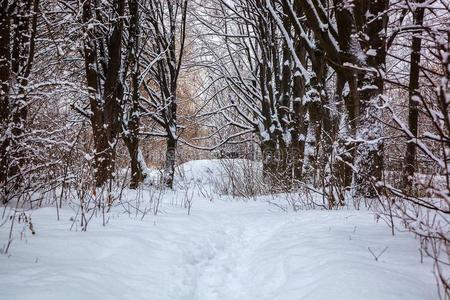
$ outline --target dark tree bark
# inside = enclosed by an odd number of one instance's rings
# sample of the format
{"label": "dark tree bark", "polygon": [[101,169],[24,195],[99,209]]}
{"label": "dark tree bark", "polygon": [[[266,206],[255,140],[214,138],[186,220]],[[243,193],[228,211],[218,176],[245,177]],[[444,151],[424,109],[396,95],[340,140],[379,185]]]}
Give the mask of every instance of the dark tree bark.
{"label": "dark tree bark", "polygon": [[175,170],[176,153],[177,145],[177,139],[176,139],[172,137],[168,137],[166,140],[166,152],[164,170],[164,182],[167,187],[172,188],[173,188],[173,182]]}
{"label": "dark tree bark", "polygon": [[[10,76],[11,74],[11,55],[10,51],[11,31],[11,9],[8,5],[9,1],[2,1],[0,11],[0,82],[1,86],[0,97],[0,124],[1,128],[0,149],[0,185],[5,186],[8,176],[8,170],[9,158],[8,151],[10,140],[5,136],[8,125],[9,113]],[[1,202],[5,202],[6,196]]]}
{"label": "dark tree bark", "polygon": [[381,181],[383,169],[383,152],[382,131],[379,119],[379,111],[375,105],[380,102],[380,97],[384,91],[384,76],[386,68],[386,39],[388,19],[386,12],[389,7],[389,0],[380,0],[368,2],[362,0],[356,4],[356,13],[355,17],[357,29],[361,26],[360,32],[365,35],[361,38],[362,49],[365,53],[369,53],[366,62],[369,67],[376,71],[376,74],[372,72],[366,72],[359,74],[358,89],[360,92],[360,112],[358,118],[358,130],[357,139],[367,140],[359,144],[356,150],[357,151],[355,165],[358,171],[354,176],[356,185],[356,194],[366,196],[375,197],[376,193],[371,184]]}
{"label": "dark tree bark", "polygon": [[128,150],[130,157],[131,175],[130,188],[135,189],[142,183],[145,177],[145,163],[141,153],[139,145],[140,139],[139,135],[140,123],[140,116],[141,112],[140,107],[140,96],[141,98],[139,78],[141,74],[140,73],[140,29],[139,6],[138,0],[129,0],[128,2],[130,14],[131,15],[128,33],[128,58],[125,63],[131,67],[130,84],[131,96],[129,97],[130,101],[130,109],[128,115],[128,121],[123,123],[124,130],[122,132],[122,138]]}
{"label": "dark tree bark", "polygon": [[177,91],[181,65],[183,58],[186,36],[187,0],[178,0],[165,3],[153,0],[148,2],[149,8],[146,17],[154,34],[154,38],[151,45],[155,55],[160,57],[152,68],[152,76],[150,79],[154,86],[147,84],[145,86],[149,98],[149,102],[152,107],[149,113],[157,124],[162,127],[164,133],[157,136],[165,135],[166,140],[166,159],[164,167],[163,181],[166,187],[173,188],[173,182],[176,158],[176,153],[179,136],[179,126],[177,122],[178,98]]}
{"label": "dark tree bark", "polygon": [[12,2],[2,1],[0,5],[0,81],[1,88],[0,93],[0,126],[1,130],[0,147],[0,185],[5,188],[17,188],[22,180],[20,172],[20,168],[28,159],[21,141],[27,126],[28,107],[29,103],[27,95],[30,74],[32,69],[35,53],[35,42],[37,31],[38,8],[39,0],[21,0]]}
{"label": "dark tree bark", "polygon": [[132,96],[131,102],[131,106],[128,123],[126,125],[126,130],[123,134],[123,140],[128,150],[130,157],[131,175],[130,188],[134,189],[138,188],[145,178],[145,174],[144,170],[145,166],[142,155],[140,151],[139,142],[140,141],[139,134],[139,130],[140,118],[139,114],[140,110],[139,100],[140,96],[139,89],[138,75],[136,72],[132,72],[131,77]]}
{"label": "dark tree bark", "polygon": [[277,148],[276,141],[272,139],[266,139],[268,140],[261,141],[260,145],[261,151],[263,158],[263,174],[265,179],[267,183],[272,184],[277,183],[278,179],[277,172],[278,168],[277,159]]}
{"label": "dark tree bark", "polygon": [[[112,32],[109,36],[96,26],[94,19],[96,18],[94,13],[98,8],[93,0],[88,0],[83,3],[82,19],[85,24],[91,23],[86,29],[87,36],[84,42],[84,48],[86,79],[89,91],[89,100],[92,113],[90,117],[93,133],[95,151],[94,156],[95,183],[97,187],[101,187],[109,180],[113,178],[116,146],[121,128],[120,129],[121,102],[123,94],[122,78],[120,73],[122,64],[122,42],[123,28],[124,0],[115,0],[113,3]],[[106,45],[102,44],[102,41],[106,41]]]}
{"label": "dark tree bark", "polygon": [[[418,132],[418,100],[421,97],[419,89],[419,80],[422,40],[420,37],[421,32],[418,32],[413,35],[411,47],[410,66],[409,85],[408,89],[409,93],[408,114],[408,126],[411,133],[417,138]],[[406,146],[406,150],[404,162],[403,179],[403,187],[408,190],[412,188],[413,178],[417,163],[416,158],[417,150],[416,141],[410,139]],[[422,27],[423,23],[425,8],[419,5],[415,9],[413,12],[413,23],[418,27]],[[419,4],[423,3],[423,0],[417,0],[416,3]]]}
{"label": "dark tree bark", "polygon": [[9,97],[9,93],[11,66],[11,55],[10,50],[11,44],[10,45],[11,34],[11,8],[12,7],[8,6],[9,1],[2,1],[0,8],[0,82],[1,86],[0,99],[0,121],[3,126],[6,123],[8,118]]}
{"label": "dark tree bark", "polygon": [[[386,43],[387,9],[389,4],[388,0],[366,1],[354,1],[353,6],[349,6],[345,0],[334,0],[334,10],[336,22],[336,30],[330,19],[320,0],[302,1],[296,0],[293,5],[302,10],[314,35],[318,40],[320,48],[324,50],[327,61],[347,87],[347,92],[344,98],[348,121],[352,137],[358,139],[370,139],[370,143],[363,142],[358,144],[352,143],[351,148],[357,148],[351,160],[358,170],[358,174],[354,174],[358,194],[372,194],[371,182],[380,180],[382,173],[382,145],[378,137],[380,133],[378,129],[373,137],[373,131],[367,130],[372,126],[376,126],[378,121],[373,107],[373,103],[383,91],[383,80],[382,75],[385,68],[386,52],[385,41]],[[371,53],[364,62],[360,61],[360,53],[366,53],[369,49]],[[367,66],[376,71],[366,71]],[[363,114],[370,117],[359,118]],[[328,30],[323,30],[325,24]],[[357,43],[353,40],[358,37]],[[341,87],[341,92],[345,91]]]}
{"label": "dark tree bark", "polygon": [[[294,73],[292,80],[293,82],[293,94],[292,92],[293,101],[292,105],[293,107],[292,130],[292,158],[294,166],[293,174],[293,178],[295,182],[301,181],[303,177],[304,154],[308,124],[308,121],[306,117],[306,109],[303,103],[303,99],[305,92],[305,86],[303,78],[298,73]],[[295,48],[296,54],[302,63],[306,65],[306,50],[301,41],[298,39],[298,31],[296,35],[297,44]]]}

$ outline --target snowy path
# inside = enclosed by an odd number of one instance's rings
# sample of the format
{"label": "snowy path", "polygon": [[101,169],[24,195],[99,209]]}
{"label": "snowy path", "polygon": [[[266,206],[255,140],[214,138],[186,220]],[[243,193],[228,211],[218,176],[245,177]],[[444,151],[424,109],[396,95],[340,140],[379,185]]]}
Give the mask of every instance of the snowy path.
{"label": "snowy path", "polygon": [[[185,210],[166,205],[160,215],[146,217],[143,221],[118,214],[114,215],[106,228],[101,226],[101,220],[94,220],[86,232],[68,231],[73,211],[62,210],[62,221],[56,222],[53,207],[34,211],[33,220],[37,234],[14,242],[10,257],[0,256],[0,299],[115,299],[188,300],[243,299],[254,300],[332,299],[436,299],[431,263],[420,264],[416,241],[409,234],[399,233],[394,239],[384,224],[376,224],[372,215],[366,212],[344,211],[307,211],[295,213],[283,213],[264,202],[229,202],[198,199],[194,204],[191,216],[187,216]],[[374,260],[367,247],[377,252],[389,247],[378,262]],[[7,232],[6,227],[0,227],[0,241],[4,242]]]}
{"label": "snowy path", "polygon": [[250,268],[249,264],[263,243],[272,239],[276,233],[278,228],[285,224],[286,220],[280,219],[277,224],[267,224],[263,222],[256,222],[250,218],[233,218],[230,220],[220,220],[220,218],[214,218],[216,224],[218,219],[220,223],[213,226],[217,227],[213,231],[207,238],[196,244],[185,254],[188,268],[194,267],[194,273],[193,292],[192,299],[249,299],[250,296],[245,285],[252,280],[253,275]]}

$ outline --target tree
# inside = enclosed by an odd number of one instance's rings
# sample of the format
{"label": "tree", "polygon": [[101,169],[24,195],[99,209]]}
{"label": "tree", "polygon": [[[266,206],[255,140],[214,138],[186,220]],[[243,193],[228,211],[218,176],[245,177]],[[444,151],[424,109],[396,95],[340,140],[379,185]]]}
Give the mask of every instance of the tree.
{"label": "tree", "polygon": [[[388,15],[384,13],[389,5],[389,1],[345,1],[335,0],[333,9],[336,25],[334,25],[322,1],[296,1],[282,0],[283,4],[289,6],[291,12],[302,11],[307,19],[308,24],[325,55],[327,61],[337,74],[336,95],[345,102],[345,112],[349,129],[352,136],[347,138],[347,151],[350,155],[350,160],[345,157],[341,158],[347,166],[354,165],[356,171],[353,175],[356,190],[359,195],[374,195],[371,182],[381,180],[382,172],[383,151],[380,124],[378,124],[377,111],[374,107],[383,91],[383,78],[386,56],[386,32]],[[349,167],[343,175],[345,184],[349,186]]]}
{"label": "tree", "polygon": [[25,152],[24,135],[27,129],[27,121],[29,105],[28,92],[29,77],[33,66],[35,51],[35,42],[37,31],[38,6],[39,0],[22,0],[18,1],[2,1],[0,12],[0,116],[1,135],[0,142],[0,185],[5,188],[2,201],[6,202],[9,187],[14,190],[22,182],[21,166],[26,162],[27,156]]}
{"label": "tree", "polygon": [[[309,73],[305,66],[305,60],[293,55],[290,51],[294,44],[290,39],[290,29],[280,30],[278,23],[290,27],[290,19],[267,9],[265,1],[225,1],[217,1],[206,16],[214,16],[213,26],[210,19],[201,21],[210,34],[222,39],[222,43],[213,47],[209,47],[213,41],[204,41],[212,60],[209,64],[215,89],[228,90],[228,97],[220,100],[222,108],[217,111],[223,118],[223,124],[218,125],[219,131],[228,126],[234,127],[239,130],[223,140],[233,140],[250,133],[256,133],[263,158],[263,168],[266,179],[272,182],[273,187],[284,188],[289,187],[302,176],[303,158],[299,159],[304,153],[307,128],[306,111],[304,107],[305,99],[309,97]],[[295,42],[298,52],[302,51],[301,43]],[[219,98],[222,94],[214,93],[214,97]],[[277,19],[272,18],[271,12],[277,15]]]}
{"label": "tree", "polygon": [[122,108],[122,137],[130,155],[131,173],[131,177],[130,188],[137,188],[141,182],[144,182],[146,165],[139,146],[140,138],[140,120],[142,112],[141,107],[141,91],[142,87],[141,60],[141,39],[145,40],[146,36],[141,36],[141,30],[140,17],[142,13],[139,7],[140,4],[138,0],[129,0],[130,19],[128,33],[127,55],[125,59],[125,69],[124,73],[127,74],[130,68],[129,82],[126,86],[129,91],[124,103],[129,109]]}
{"label": "tree", "polygon": [[94,141],[94,165],[96,186],[100,187],[113,177],[115,154],[120,128],[121,101],[123,97],[123,69],[122,55],[123,19],[125,11],[125,0],[114,0],[111,6],[101,6],[95,1],[88,0],[82,3],[82,19],[85,30],[84,45],[83,53],[84,53],[86,81],[88,87],[90,108],[91,112],[87,115],[91,123]]}
{"label": "tree", "polygon": [[143,21],[152,29],[153,33],[147,45],[151,51],[148,55],[146,68],[149,74],[143,78],[146,95],[146,102],[147,112],[156,123],[162,128],[163,132],[157,132],[147,133],[147,135],[162,137],[166,139],[166,154],[163,179],[166,186],[172,189],[175,169],[175,163],[177,146],[179,137],[179,127],[177,121],[177,108],[178,102],[177,93],[178,81],[183,60],[186,35],[186,24],[188,0],[180,0],[165,2],[154,0],[150,0],[146,9]]}
{"label": "tree", "polygon": [[[408,91],[409,95],[408,114],[408,126],[411,133],[417,138],[418,132],[418,117],[419,113],[418,106],[418,98],[420,99],[419,83],[422,40],[420,36],[421,32],[420,30],[413,35],[411,45],[410,68],[409,82]],[[403,182],[404,188],[412,188],[414,172],[416,171],[416,157],[417,149],[415,141],[410,141],[407,145],[405,156]],[[413,12],[413,25],[420,28],[423,24],[425,8],[420,5],[423,1],[419,0]]]}

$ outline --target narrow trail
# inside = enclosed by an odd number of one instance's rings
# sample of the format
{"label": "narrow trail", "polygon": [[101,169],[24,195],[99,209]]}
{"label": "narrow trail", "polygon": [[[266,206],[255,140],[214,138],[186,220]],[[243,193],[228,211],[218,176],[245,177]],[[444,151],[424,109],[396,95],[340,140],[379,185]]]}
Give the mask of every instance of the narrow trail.
{"label": "narrow trail", "polygon": [[[273,211],[261,203],[249,204],[245,207],[229,203],[215,205],[202,211],[196,211],[197,216],[203,216],[197,219],[195,227],[200,230],[185,237],[185,242],[179,244],[176,252],[181,253],[179,260],[172,267],[171,278],[173,282],[169,299],[185,300],[240,300],[244,299],[273,300],[298,299],[350,299],[399,299],[390,293],[398,280],[410,280],[410,266],[414,261],[414,255],[405,255],[400,251],[395,254],[396,242],[386,232],[385,228],[379,227],[375,231],[373,223],[366,221],[368,216],[344,211],[328,212],[312,211],[299,214],[285,214]],[[387,244],[390,250],[381,261],[375,262],[366,248],[383,249]],[[400,291],[412,299],[427,299],[426,290],[419,293],[406,286]],[[354,290],[355,284],[364,285],[369,289]],[[344,285],[335,276],[347,278]],[[391,271],[393,261],[396,265],[396,272]],[[369,240],[366,236],[369,232],[373,235]],[[391,280],[386,280],[387,273]]]}
{"label": "narrow trail", "polygon": [[245,214],[229,217],[218,214],[204,226],[211,229],[205,238],[192,244],[189,248],[184,251],[185,269],[192,275],[191,292],[187,299],[205,300],[210,299],[251,299],[248,286],[251,284],[254,273],[251,264],[260,246],[265,242],[270,240],[287,221],[283,218],[275,224],[263,218],[259,220]]}

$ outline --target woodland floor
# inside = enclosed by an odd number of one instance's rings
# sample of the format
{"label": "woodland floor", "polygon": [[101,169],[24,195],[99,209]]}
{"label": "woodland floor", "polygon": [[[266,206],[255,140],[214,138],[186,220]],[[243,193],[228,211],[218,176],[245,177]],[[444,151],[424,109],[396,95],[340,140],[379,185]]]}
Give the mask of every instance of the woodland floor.
{"label": "woodland floor", "polygon": [[[132,211],[124,212],[124,207],[115,207],[108,215],[108,224],[103,228],[101,215],[92,218],[86,232],[81,232],[75,220],[75,211],[69,207],[61,209],[61,220],[57,221],[54,207],[41,208],[30,213],[36,234],[32,235],[24,224],[15,224],[14,236],[9,255],[0,255],[0,299],[191,299],[195,300],[234,299],[282,300],[299,299],[437,299],[435,282],[430,261],[421,262],[418,243],[410,233],[399,232],[393,237],[383,221],[377,223],[373,213],[347,209],[335,211],[313,210],[294,212],[285,212],[261,199],[245,201],[218,196],[207,199],[194,191],[190,216],[177,199],[183,199],[184,191],[165,192],[158,215],[148,214],[142,218],[141,214]],[[7,239],[9,228],[6,224],[0,228],[0,247]],[[368,248],[376,255],[386,249],[377,261]],[[134,192],[128,190],[126,197],[135,197]],[[144,200],[148,197],[144,192],[141,196]]]}

